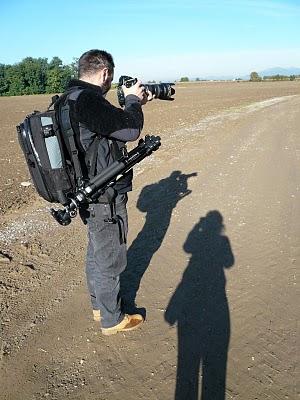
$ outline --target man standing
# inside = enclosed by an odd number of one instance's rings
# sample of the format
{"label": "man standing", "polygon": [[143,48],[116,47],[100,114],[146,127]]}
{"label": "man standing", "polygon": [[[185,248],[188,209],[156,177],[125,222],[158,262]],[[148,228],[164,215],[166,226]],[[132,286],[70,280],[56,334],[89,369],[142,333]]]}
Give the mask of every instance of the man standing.
{"label": "man standing", "polygon": [[[151,93],[147,96],[140,80],[130,88],[123,87],[125,99],[125,109],[115,107],[104,98],[111,86],[114,72],[114,62],[112,56],[104,50],[89,50],[79,58],[79,79],[71,81],[66,92],[70,107],[70,119],[83,155],[96,144],[92,176],[101,171],[119,157],[125,146],[125,142],[137,140],[143,127],[143,116],[142,107],[147,101],[152,99]],[[81,211],[81,216],[88,229],[88,243],[86,265],[86,276],[93,309],[94,319],[101,322],[103,334],[108,335],[133,330],[142,324],[143,318],[140,314],[129,315],[124,313],[121,308],[120,287],[120,274],[125,269],[127,261],[126,239],[128,226],[126,205],[127,199],[127,192],[132,189],[132,170],[114,186],[114,193],[107,193]]]}

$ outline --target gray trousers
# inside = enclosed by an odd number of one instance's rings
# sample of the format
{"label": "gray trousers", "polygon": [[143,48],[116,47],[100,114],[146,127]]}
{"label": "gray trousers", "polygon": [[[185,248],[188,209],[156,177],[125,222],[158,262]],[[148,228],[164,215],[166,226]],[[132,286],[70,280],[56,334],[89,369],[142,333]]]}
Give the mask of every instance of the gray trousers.
{"label": "gray trousers", "polygon": [[127,263],[127,254],[126,241],[128,229],[128,220],[126,207],[127,199],[127,195],[117,195],[115,202],[115,223],[110,222],[112,215],[111,205],[107,204],[91,204],[87,209],[83,219],[87,222],[88,230],[88,242],[86,262],[86,275],[88,288],[90,293],[92,306],[94,310],[100,310],[101,314],[101,324],[103,328],[108,328],[116,325],[123,319],[124,315],[121,310],[120,285],[120,275],[126,267]]}

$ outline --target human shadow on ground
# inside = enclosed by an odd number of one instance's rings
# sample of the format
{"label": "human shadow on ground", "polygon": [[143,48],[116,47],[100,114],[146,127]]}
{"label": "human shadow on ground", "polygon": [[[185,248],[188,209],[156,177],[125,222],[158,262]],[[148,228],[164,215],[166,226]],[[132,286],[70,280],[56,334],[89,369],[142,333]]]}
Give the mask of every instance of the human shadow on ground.
{"label": "human shadow on ground", "polygon": [[120,282],[121,286],[120,291],[123,303],[124,311],[129,313],[136,311],[135,301],[136,295],[140,285],[141,280],[150,263],[153,256],[160,247],[166,234],[170,222],[173,209],[176,207],[177,203],[192,192],[188,188],[188,179],[198,173],[184,174],[180,171],[173,171],[170,176],[156,183],[143,187],[137,203],[137,208],[146,214],[144,226],[135,239],[128,250],[127,257],[127,269],[122,273]]}
{"label": "human shadow on ground", "polygon": [[222,234],[224,228],[222,215],[217,210],[208,212],[206,216],[201,218],[189,234],[184,245],[185,252],[191,254],[191,258],[180,283],[172,296],[165,313],[165,319],[171,325],[177,323],[178,335],[178,355],[175,400],[197,400],[199,396],[199,382],[200,368],[202,369],[201,390],[201,400],[225,400],[227,356],[230,334],[230,321],[229,308],[225,290],[226,280],[224,270],[234,265],[234,258],[228,238]]}

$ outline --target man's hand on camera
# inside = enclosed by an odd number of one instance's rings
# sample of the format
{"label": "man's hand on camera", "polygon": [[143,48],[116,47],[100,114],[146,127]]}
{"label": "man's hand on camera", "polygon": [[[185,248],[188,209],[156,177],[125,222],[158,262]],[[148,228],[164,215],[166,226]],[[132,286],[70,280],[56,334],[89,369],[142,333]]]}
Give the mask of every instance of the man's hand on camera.
{"label": "man's hand on camera", "polygon": [[151,91],[148,91],[144,89],[143,100],[141,102],[142,105],[144,105],[149,101],[153,100],[155,98],[155,94],[154,96]]}
{"label": "man's hand on camera", "polygon": [[135,85],[134,85],[129,88],[128,88],[124,85],[122,86],[124,94],[125,97],[131,94],[135,95],[136,96],[140,99],[142,105],[146,104],[147,102],[152,100],[154,97],[151,92],[146,92],[144,86],[140,80],[138,80]]}
{"label": "man's hand on camera", "polygon": [[144,94],[145,102],[142,102],[142,104],[146,104],[147,102],[151,101],[155,98],[155,94],[154,96],[151,91],[144,91],[145,95]]}
{"label": "man's hand on camera", "polygon": [[136,84],[135,84],[128,88],[124,85],[122,87],[124,93],[124,97],[126,97],[131,94],[137,96],[141,101],[142,102],[144,98],[144,87],[141,82],[142,81],[137,81]]}

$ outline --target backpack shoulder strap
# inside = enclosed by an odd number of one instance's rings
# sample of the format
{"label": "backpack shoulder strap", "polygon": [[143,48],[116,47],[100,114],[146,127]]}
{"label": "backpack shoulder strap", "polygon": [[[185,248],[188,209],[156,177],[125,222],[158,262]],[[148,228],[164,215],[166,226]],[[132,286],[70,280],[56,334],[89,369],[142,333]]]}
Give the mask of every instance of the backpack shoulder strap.
{"label": "backpack shoulder strap", "polygon": [[82,184],[83,176],[82,169],[80,163],[78,154],[78,150],[74,138],[75,134],[71,124],[70,115],[70,108],[68,100],[76,101],[83,89],[77,87],[71,89],[73,90],[67,92],[59,98],[55,105],[58,111],[60,125],[62,132],[64,136],[68,142],[70,147],[71,155],[72,160],[78,185]]}
{"label": "backpack shoulder strap", "polygon": [[[94,177],[96,173],[96,168],[98,152],[98,148],[100,140],[102,137],[101,135],[97,135],[92,142],[85,152],[85,162],[87,166],[88,174],[88,175],[90,179]],[[72,92],[68,95],[68,100],[75,101],[76,101],[78,97],[83,90],[82,88],[78,87],[75,88],[77,89],[73,88]],[[79,125],[79,130],[80,128],[80,123]]]}

